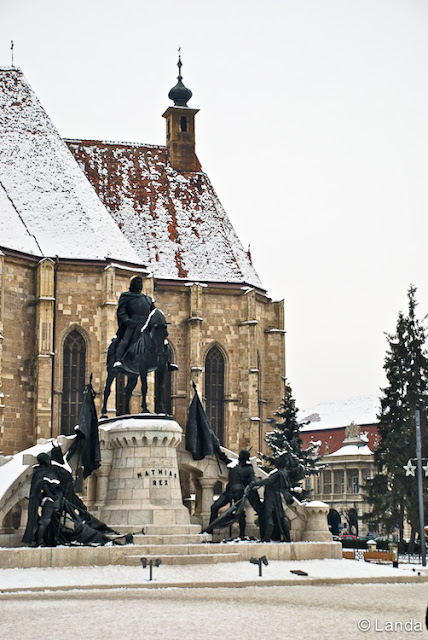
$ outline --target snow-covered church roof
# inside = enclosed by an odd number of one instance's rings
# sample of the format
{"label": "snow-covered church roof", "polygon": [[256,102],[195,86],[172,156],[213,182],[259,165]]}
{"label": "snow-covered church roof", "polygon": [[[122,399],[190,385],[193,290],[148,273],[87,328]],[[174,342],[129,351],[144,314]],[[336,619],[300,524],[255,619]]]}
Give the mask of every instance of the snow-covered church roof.
{"label": "snow-covered church roof", "polygon": [[36,255],[75,259],[103,260],[109,258],[134,264],[141,264],[140,258],[114,222],[76,162],[20,70],[15,68],[0,68],[0,248],[10,249]]}
{"label": "snow-covered church roof", "polygon": [[180,172],[173,169],[168,161],[167,147],[130,143],[119,143],[84,140],[66,140],[67,144],[89,180],[121,230],[134,247],[141,261],[148,265],[156,277],[166,279],[182,279],[194,281],[241,283],[264,289],[247,253],[244,249],[207,176],[202,170],[195,172]]}

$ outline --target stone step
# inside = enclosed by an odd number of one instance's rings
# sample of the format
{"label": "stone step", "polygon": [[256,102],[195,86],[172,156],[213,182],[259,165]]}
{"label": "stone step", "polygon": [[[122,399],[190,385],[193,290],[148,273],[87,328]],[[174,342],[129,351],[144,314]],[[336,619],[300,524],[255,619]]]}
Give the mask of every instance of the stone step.
{"label": "stone step", "polygon": [[[240,553],[212,553],[210,554],[196,554],[176,555],[172,554],[146,555],[127,555],[123,563],[127,566],[137,566],[141,564],[141,558],[145,557],[148,562],[151,558],[154,561],[158,559],[162,560],[162,563],[166,565],[186,565],[207,564],[228,563],[240,561]],[[154,566],[154,576],[159,569]],[[149,571],[148,567],[144,570]]]}
{"label": "stone step", "polygon": [[128,525],[111,525],[113,529],[122,535],[129,533],[136,535],[142,534],[159,536],[170,535],[196,535],[201,533],[202,527],[198,524],[164,525],[146,524],[139,527]]}
{"label": "stone step", "polygon": [[131,551],[125,555],[132,555],[136,552],[144,556],[154,556],[158,557],[163,554],[168,555],[199,555],[201,554],[208,555],[237,553],[237,548],[233,545],[199,544],[182,545],[182,544],[169,545],[161,544],[160,545],[134,544],[133,547],[127,547]]}
{"label": "stone step", "polygon": [[167,535],[196,534],[200,534],[202,530],[201,526],[197,524],[169,525],[163,525],[147,524],[142,526],[143,534],[150,535]]}
{"label": "stone step", "polygon": [[[93,547],[19,548],[6,548],[0,549],[0,569],[13,568],[89,566],[122,565],[126,564],[128,556],[160,558],[170,556],[183,558],[183,563],[192,562],[194,557],[202,557],[211,556],[218,559],[212,562],[221,562],[239,558],[243,561],[247,561],[252,557],[267,556],[269,560],[302,560],[331,558],[342,559],[342,545],[338,542],[325,543],[321,542],[303,543],[299,542],[293,543],[248,543],[224,545],[220,544],[164,545],[136,545]],[[210,560],[201,560],[201,562],[211,562]]]}
{"label": "stone step", "polygon": [[22,540],[23,532],[21,531],[20,533],[0,534],[0,547],[18,547],[22,546]]}
{"label": "stone step", "polygon": [[211,536],[208,534],[188,534],[166,535],[148,535],[138,534],[133,537],[134,544],[141,545],[175,545],[198,544],[207,541],[211,541]]}

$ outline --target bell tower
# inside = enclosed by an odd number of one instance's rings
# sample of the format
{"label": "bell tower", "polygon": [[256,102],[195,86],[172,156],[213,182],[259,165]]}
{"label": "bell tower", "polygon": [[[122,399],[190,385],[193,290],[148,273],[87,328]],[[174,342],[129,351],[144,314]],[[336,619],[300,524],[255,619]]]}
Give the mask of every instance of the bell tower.
{"label": "bell tower", "polygon": [[179,53],[178,66],[179,73],[177,83],[169,92],[168,97],[174,102],[174,106],[170,106],[162,115],[166,120],[166,144],[168,152],[170,164],[176,171],[189,172],[200,170],[195,153],[195,126],[194,119],[199,110],[188,107],[187,103],[192,96],[192,92],[182,83],[181,69],[182,65],[181,56]]}

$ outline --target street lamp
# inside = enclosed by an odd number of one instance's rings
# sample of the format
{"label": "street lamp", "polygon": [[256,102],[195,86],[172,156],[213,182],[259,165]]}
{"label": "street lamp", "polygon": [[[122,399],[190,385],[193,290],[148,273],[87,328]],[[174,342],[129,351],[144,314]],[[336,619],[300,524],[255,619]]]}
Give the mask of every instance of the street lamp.
{"label": "street lamp", "polygon": [[425,543],[424,520],[423,484],[422,475],[422,456],[421,443],[420,420],[420,410],[417,406],[415,413],[416,443],[417,468],[418,488],[419,515],[420,529],[420,543],[422,559],[422,566],[426,567],[426,550]]}
{"label": "street lamp", "polygon": [[[420,530],[419,532],[422,562],[422,566],[426,566],[426,550],[425,541],[424,518],[423,486],[422,473],[423,469],[427,478],[428,474],[428,460],[422,458],[421,438],[420,427],[420,409],[417,407],[415,411],[416,448],[416,458],[408,460],[407,464],[403,466],[407,476],[411,476],[415,477],[415,473],[417,473],[418,499],[418,503]],[[426,463],[423,467],[422,465],[423,459]],[[416,466],[412,463],[416,461]]]}
{"label": "street lamp", "polygon": [[399,561],[398,546],[398,542],[391,542],[389,546],[390,549],[392,553],[392,558],[393,566],[394,568],[398,568]]}

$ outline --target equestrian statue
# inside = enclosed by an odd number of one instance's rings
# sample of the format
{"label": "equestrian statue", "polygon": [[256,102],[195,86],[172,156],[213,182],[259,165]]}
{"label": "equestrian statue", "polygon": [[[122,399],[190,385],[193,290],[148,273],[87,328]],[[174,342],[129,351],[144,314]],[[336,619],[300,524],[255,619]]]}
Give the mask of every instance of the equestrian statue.
{"label": "equestrian statue", "polygon": [[147,389],[147,374],[155,369],[158,375],[156,388],[155,409],[156,414],[166,413],[163,401],[163,391],[167,372],[179,369],[176,365],[170,362],[167,325],[163,312],[155,307],[154,302],[151,297],[142,293],[143,282],[141,276],[134,276],[130,282],[129,291],[122,293],[119,299],[117,312],[118,330],[111,342],[107,354],[107,379],[104,392],[104,400],[101,413],[102,417],[107,417],[107,401],[110,395],[112,383],[119,373],[125,373],[127,377],[127,383],[125,387],[125,414],[130,414],[130,400],[140,375],[142,388],[142,413],[150,413],[146,403]]}

